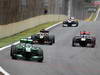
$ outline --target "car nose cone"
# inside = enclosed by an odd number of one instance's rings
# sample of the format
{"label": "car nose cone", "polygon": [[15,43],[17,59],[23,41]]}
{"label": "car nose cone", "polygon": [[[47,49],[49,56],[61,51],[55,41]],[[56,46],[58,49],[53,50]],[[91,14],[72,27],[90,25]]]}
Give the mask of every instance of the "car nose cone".
{"label": "car nose cone", "polygon": [[81,41],[86,41],[86,38],[81,38]]}

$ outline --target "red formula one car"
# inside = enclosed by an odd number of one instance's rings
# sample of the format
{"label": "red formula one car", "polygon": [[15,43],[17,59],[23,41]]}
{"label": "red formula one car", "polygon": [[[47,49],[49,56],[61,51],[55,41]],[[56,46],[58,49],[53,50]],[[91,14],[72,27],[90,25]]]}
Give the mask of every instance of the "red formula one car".
{"label": "red formula one car", "polygon": [[87,47],[88,46],[93,48],[93,46],[94,48],[96,44],[96,40],[95,36],[93,36],[92,37],[91,32],[88,32],[84,31],[79,33],[81,34],[79,36],[75,36],[72,40],[72,46],[74,47],[78,45],[82,46],[83,47]]}

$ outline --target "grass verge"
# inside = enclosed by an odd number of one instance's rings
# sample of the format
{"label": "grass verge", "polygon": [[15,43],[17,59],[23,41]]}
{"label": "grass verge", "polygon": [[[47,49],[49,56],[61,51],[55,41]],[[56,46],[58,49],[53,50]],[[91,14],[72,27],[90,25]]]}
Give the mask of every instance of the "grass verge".
{"label": "grass verge", "polygon": [[88,22],[92,21],[92,20],[94,13],[92,13],[89,18],[88,18],[84,20]]}
{"label": "grass verge", "polygon": [[91,19],[91,21],[95,21],[93,20],[95,19],[97,14],[95,13],[94,13]]}
{"label": "grass verge", "polygon": [[34,27],[30,29],[24,31],[11,36],[3,38],[0,39],[0,48],[4,46],[8,45],[20,40],[22,38],[28,37],[32,35],[37,33],[38,32],[42,29],[46,28],[52,25],[58,23],[56,22],[47,22],[49,23],[42,24]]}

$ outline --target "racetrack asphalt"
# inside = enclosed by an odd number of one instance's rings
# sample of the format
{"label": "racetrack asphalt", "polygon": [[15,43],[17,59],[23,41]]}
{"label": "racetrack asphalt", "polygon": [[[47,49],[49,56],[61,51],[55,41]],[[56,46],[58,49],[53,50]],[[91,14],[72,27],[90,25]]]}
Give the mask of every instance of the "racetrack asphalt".
{"label": "racetrack asphalt", "polygon": [[[40,46],[42,49],[43,47],[44,55],[44,62],[42,63],[34,62],[34,61],[16,60],[12,60],[10,56],[10,48],[5,49],[2,51],[0,51],[0,66],[2,66],[6,71],[12,75],[100,75],[100,42],[100,13],[97,21],[93,22],[89,22],[81,21],[79,22],[79,26],[77,27],[64,27],[63,29],[62,25],[57,26],[56,28],[52,28],[50,31],[50,34],[54,34],[56,39],[55,38],[56,42],[52,46],[46,45],[37,45]],[[72,47],[72,38],[78,34],[79,34],[80,30],[81,31],[84,30],[92,32],[95,36],[97,40],[96,45],[96,47],[94,48],[75,47]]]}

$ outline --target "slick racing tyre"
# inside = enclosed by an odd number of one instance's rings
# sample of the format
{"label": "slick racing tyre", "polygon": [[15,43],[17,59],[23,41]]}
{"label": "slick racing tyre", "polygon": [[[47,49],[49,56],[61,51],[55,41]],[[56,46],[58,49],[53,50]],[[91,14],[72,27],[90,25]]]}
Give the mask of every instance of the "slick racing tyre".
{"label": "slick racing tyre", "polygon": [[55,43],[55,37],[52,35],[50,35],[49,38],[49,45],[53,45],[51,44]]}
{"label": "slick racing tyre", "polygon": [[11,55],[12,59],[17,59],[15,55],[17,53],[15,45],[12,45],[11,48],[10,57]]}
{"label": "slick racing tyre", "polygon": [[44,56],[43,55],[43,51],[41,50],[38,51],[39,56],[42,56],[42,58],[40,58],[39,57],[38,62],[43,62]]}
{"label": "slick racing tyre", "polygon": [[96,44],[96,40],[93,40],[93,42],[91,46],[93,48],[94,48]]}
{"label": "slick racing tyre", "polygon": [[74,38],[73,37],[72,43],[72,47],[73,47],[77,46],[75,44],[76,39]]}
{"label": "slick racing tyre", "polygon": [[72,47],[75,47],[75,43],[73,39],[72,43]]}
{"label": "slick racing tyre", "polygon": [[78,27],[78,22],[77,22],[75,27]]}

